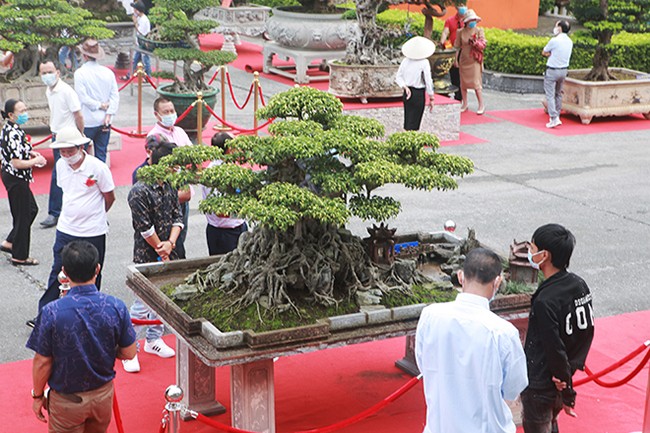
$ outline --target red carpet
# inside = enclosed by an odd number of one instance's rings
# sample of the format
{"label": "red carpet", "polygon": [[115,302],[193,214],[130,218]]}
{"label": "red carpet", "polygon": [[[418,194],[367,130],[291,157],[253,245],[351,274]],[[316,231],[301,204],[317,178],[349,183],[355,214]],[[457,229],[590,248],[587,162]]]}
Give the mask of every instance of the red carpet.
{"label": "red carpet", "polygon": [[595,117],[589,125],[583,125],[580,121],[579,117],[571,115],[562,115],[561,119],[563,124],[550,130],[544,126],[548,121],[548,115],[541,109],[515,110],[493,111],[488,112],[491,116],[551,134],[557,136],[566,136],[615,132],[621,132],[639,130],[650,129],[650,121],[646,120],[640,115],[635,115],[616,117]]}
{"label": "red carpet", "polygon": [[[409,377],[393,366],[393,362],[403,356],[404,338],[387,340],[280,358],[275,365],[277,432],[282,433],[325,426],[356,414],[376,403],[408,381]],[[627,433],[641,430],[648,373],[648,365],[635,379],[623,387],[605,390],[591,383],[578,388],[577,420],[561,415],[560,424],[562,433]],[[145,353],[140,355],[142,370],[139,374],[125,374],[119,365],[116,389],[126,433],[158,432],[161,411],[164,405],[163,390],[174,381],[174,360],[164,360]],[[598,319],[595,339],[587,364],[595,371],[599,371],[630,352],[647,339],[650,310]],[[18,393],[5,393],[0,396],[0,413],[4,413],[2,425],[21,425],[21,433],[46,432],[45,425],[37,421],[31,412],[31,360],[0,365],[0,376],[6,389],[17,389]],[[368,433],[421,432],[426,413],[420,384],[377,414],[341,431],[345,433]],[[229,368],[217,368],[217,398],[229,409]],[[206,433],[217,431],[195,421],[182,424],[181,431]],[[640,361],[641,356],[605,379],[609,381],[623,377]],[[230,425],[230,413],[214,418]],[[175,338],[167,336],[168,341],[172,346]],[[113,424],[108,431],[117,432]]]}
{"label": "red carpet", "polygon": [[461,125],[465,126],[497,122],[501,121],[500,119],[496,119],[490,116],[491,112],[487,114],[483,115],[478,115],[472,111],[467,111],[461,114]]}
{"label": "red carpet", "polygon": [[457,140],[441,141],[440,144],[441,147],[453,146],[471,144],[476,144],[485,143],[489,141],[468,134],[461,131],[459,135],[459,139]]}

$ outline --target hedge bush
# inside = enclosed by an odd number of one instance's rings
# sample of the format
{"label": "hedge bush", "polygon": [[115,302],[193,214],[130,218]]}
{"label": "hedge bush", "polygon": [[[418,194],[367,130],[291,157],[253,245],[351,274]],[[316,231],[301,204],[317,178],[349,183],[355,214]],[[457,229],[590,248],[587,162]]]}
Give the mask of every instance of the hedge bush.
{"label": "hedge bush", "polygon": [[[486,28],[485,32],[488,42],[484,59],[485,68],[492,71],[515,74],[540,75],[545,71],[546,58],[540,55],[550,37],[534,36],[517,33],[511,30],[505,30]],[[612,55],[610,67],[624,67],[650,73],[650,33],[632,33],[622,32],[613,36],[611,45]],[[386,42],[398,47],[413,35],[423,35],[424,17],[419,11],[407,11],[395,9],[389,9],[377,15],[377,22],[379,26],[403,29],[403,37]],[[570,65],[571,69],[591,68],[596,43],[594,39],[581,32],[577,32],[571,36],[575,44]],[[442,20],[434,18],[433,40],[438,41],[444,25]]]}

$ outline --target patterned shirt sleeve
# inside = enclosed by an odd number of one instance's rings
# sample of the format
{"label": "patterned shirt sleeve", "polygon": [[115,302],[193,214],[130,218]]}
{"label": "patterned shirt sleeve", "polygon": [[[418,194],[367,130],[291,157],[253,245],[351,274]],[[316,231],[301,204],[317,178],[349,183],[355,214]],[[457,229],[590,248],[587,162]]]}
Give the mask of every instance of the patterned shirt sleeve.
{"label": "patterned shirt sleeve", "polygon": [[36,324],[27,342],[26,347],[45,357],[52,357],[52,341],[53,317],[50,310],[46,305],[41,312],[36,322]]}
{"label": "patterned shirt sleeve", "polygon": [[131,210],[132,218],[132,224],[135,231],[141,233],[146,231],[154,225],[154,222],[150,219],[149,210],[152,207],[148,198],[147,189],[143,188],[143,184],[138,183],[130,190],[128,197],[128,203]]}

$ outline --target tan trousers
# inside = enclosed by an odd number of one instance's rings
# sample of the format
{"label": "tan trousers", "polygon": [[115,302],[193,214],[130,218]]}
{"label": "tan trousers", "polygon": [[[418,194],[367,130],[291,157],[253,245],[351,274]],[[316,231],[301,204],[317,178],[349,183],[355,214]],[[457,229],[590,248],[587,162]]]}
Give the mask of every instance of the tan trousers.
{"label": "tan trousers", "polygon": [[49,416],[48,433],[105,433],[110,423],[112,414],[113,388],[113,382],[111,381],[106,384],[94,390],[70,394],[60,394],[53,390],[49,393],[48,408]]}

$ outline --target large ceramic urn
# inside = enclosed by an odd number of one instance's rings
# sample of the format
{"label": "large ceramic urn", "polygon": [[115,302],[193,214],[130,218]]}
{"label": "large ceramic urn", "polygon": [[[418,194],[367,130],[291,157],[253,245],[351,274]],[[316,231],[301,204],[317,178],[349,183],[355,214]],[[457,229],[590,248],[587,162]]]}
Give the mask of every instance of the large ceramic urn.
{"label": "large ceramic urn", "polygon": [[270,38],[282,46],[303,50],[319,51],[330,50],[345,50],[348,41],[356,32],[356,21],[342,19],[342,13],[329,13],[319,14],[298,12],[289,7],[273,8],[273,14],[268,20],[266,24],[267,33]]}

